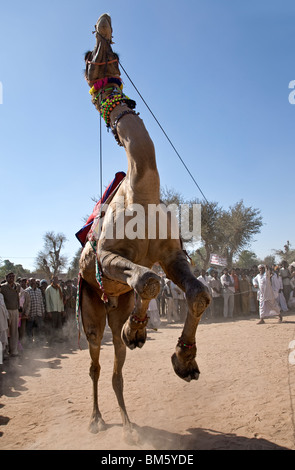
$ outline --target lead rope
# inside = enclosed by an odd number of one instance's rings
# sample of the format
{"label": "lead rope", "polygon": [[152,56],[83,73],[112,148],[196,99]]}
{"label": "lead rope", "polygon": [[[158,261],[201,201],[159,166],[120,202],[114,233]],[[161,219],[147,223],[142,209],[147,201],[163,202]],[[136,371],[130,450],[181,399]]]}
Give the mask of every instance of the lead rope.
{"label": "lead rope", "polygon": [[206,202],[209,204],[209,203],[206,197],[197,182],[178,152],[171,140],[154,114],[135,85],[119,60],[119,64],[122,69],[136,91],[148,109],[158,125],[162,131],[178,157],[190,176],[202,195]]}
{"label": "lead rope", "polygon": [[102,166],[103,168],[102,159],[102,129],[101,122],[102,118],[100,114],[100,199],[102,199],[103,192],[102,191]]}

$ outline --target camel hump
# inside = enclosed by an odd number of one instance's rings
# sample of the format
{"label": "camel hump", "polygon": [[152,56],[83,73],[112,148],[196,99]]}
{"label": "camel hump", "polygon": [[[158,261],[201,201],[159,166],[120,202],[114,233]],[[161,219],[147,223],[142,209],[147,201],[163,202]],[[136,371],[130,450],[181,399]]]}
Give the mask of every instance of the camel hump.
{"label": "camel hump", "polygon": [[112,38],[112,32],[113,32],[112,28],[111,19],[110,15],[106,14],[101,15],[98,20],[95,26],[95,31],[106,39],[111,42]]}

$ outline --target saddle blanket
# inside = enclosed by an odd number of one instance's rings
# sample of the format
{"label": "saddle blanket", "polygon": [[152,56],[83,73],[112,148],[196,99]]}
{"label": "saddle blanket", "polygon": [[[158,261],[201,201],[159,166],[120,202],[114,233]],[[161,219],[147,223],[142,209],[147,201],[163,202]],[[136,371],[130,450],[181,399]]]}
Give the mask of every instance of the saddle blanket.
{"label": "saddle blanket", "polygon": [[96,204],[91,215],[87,219],[86,223],[75,235],[83,247],[84,247],[87,241],[89,232],[91,230],[94,220],[98,217],[101,207],[111,195],[117,188],[126,175],[124,172],[117,172],[113,180],[108,186],[105,191],[102,197]]}

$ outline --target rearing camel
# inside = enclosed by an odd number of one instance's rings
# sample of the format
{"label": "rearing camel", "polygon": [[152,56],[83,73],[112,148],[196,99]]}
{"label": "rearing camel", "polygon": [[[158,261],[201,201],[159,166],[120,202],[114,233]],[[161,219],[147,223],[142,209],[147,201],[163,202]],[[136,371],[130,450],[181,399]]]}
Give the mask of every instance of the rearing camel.
{"label": "rearing camel", "polygon": [[[146,340],[147,310],[150,300],[158,295],[160,287],[160,277],[150,269],[157,261],[168,277],[185,292],[188,305],[188,312],[181,335],[171,359],[175,373],[184,380],[198,379],[199,371],[195,358],[196,354],[195,334],[202,314],[210,302],[210,297],[203,285],[193,275],[180,241],[171,236],[171,217],[168,217],[168,234],[166,239],[148,239],[148,204],[160,205],[160,182],[156,162],[154,145],[141,119],[133,110],[135,104],[122,93],[118,57],[112,50],[112,28],[110,15],[104,14],[99,19],[95,27],[96,43],[94,50],[85,55],[86,68],[85,76],[89,85],[93,103],[102,115],[106,123],[112,130],[119,144],[123,146],[126,152],[128,163],[127,173],[105,211],[101,214],[102,228],[95,245],[88,239],[82,251],[80,262],[81,294],[80,300],[82,323],[89,345],[91,360],[90,373],[93,383],[93,410],[90,426],[91,432],[97,432],[104,428],[104,422],[98,407],[98,381],[100,373],[99,359],[101,342],[106,324],[106,317],[112,331],[115,356],[112,382],[121,412],[124,430],[131,431],[132,427],[126,411],[123,394],[123,381],[122,370],[125,360],[127,346],[131,349],[143,346]],[[125,229],[132,216],[126,208],[134,207],[134,203],[144,209],[144,236],[134,238],[125,236],[114,238],[107,236],[110,225],[115,231],[123,217]],[[102,284],[97,282],[96,271],[97,260],[100,267]]]}

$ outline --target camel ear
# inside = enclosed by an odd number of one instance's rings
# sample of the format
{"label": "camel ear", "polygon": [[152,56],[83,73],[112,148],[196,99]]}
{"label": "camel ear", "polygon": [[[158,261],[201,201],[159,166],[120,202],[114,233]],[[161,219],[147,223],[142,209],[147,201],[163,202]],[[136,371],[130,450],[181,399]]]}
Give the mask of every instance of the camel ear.
{"label": "camel ear", "polygon": [[84,56],[85,63],[86,62],[88,61],[86,60],[91,60],[92,51],[87,51]]}

